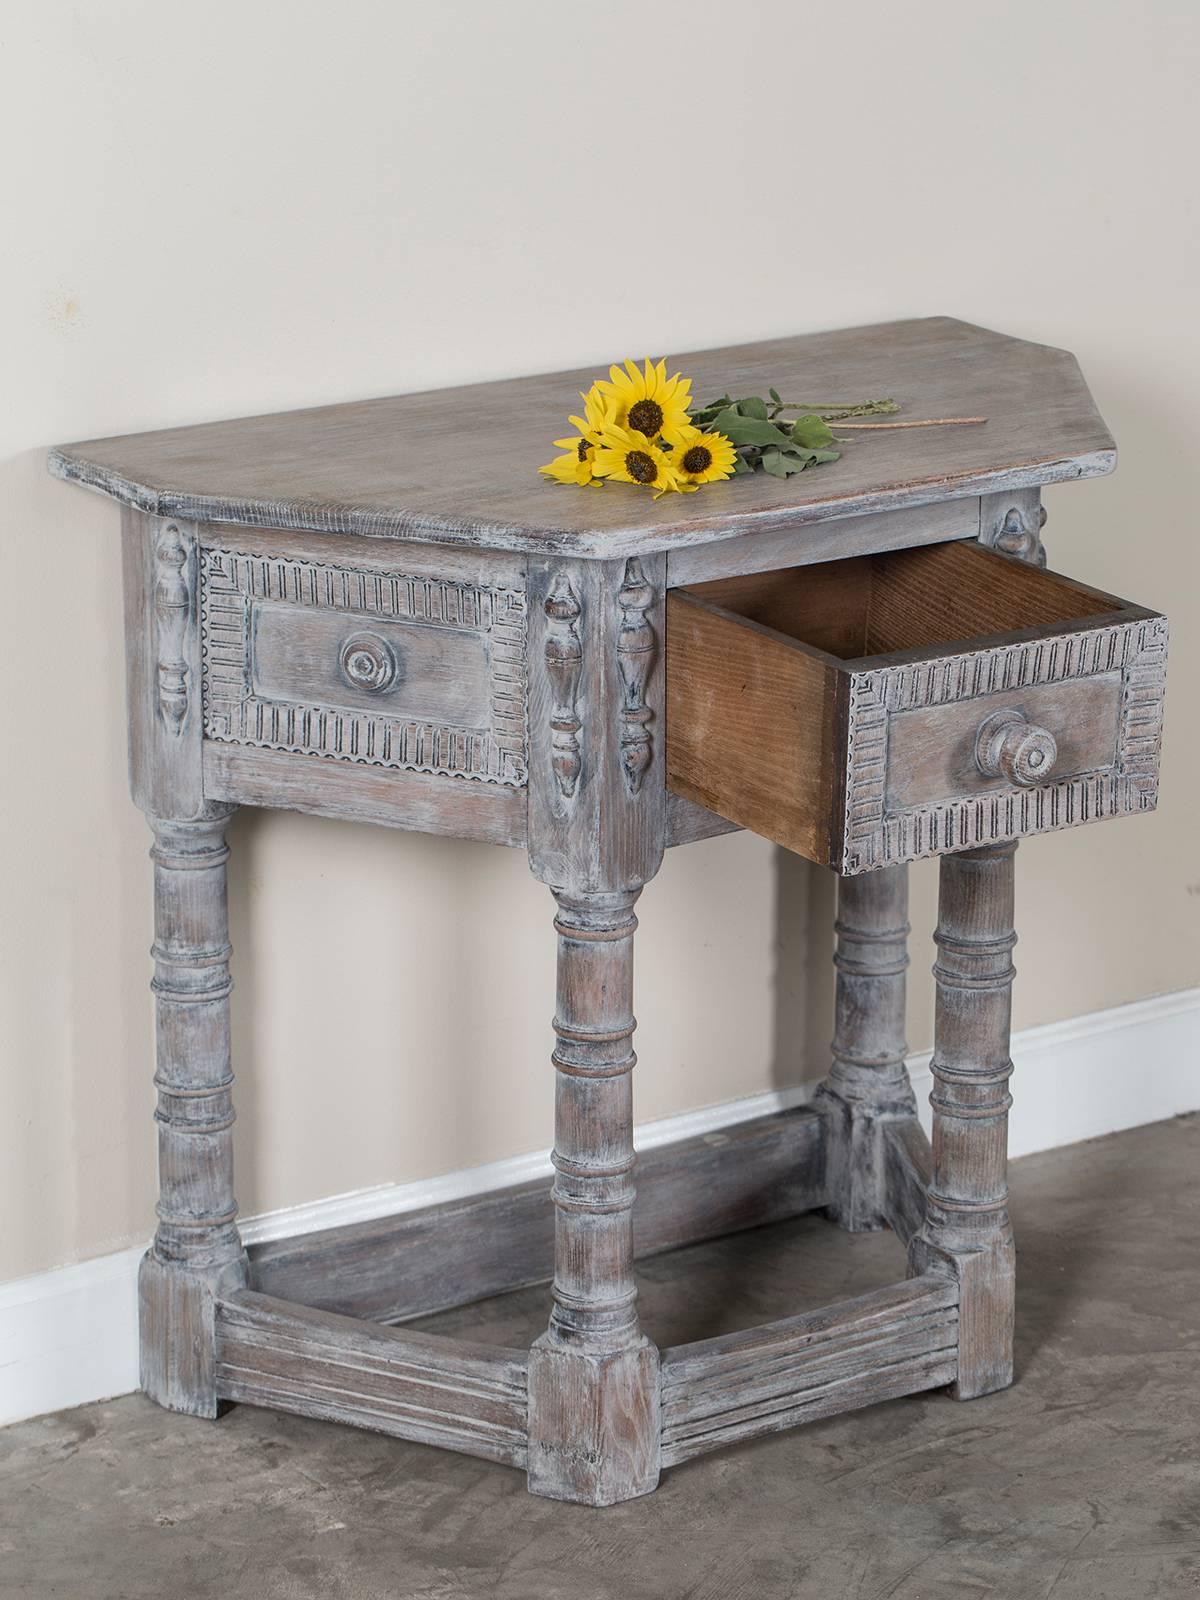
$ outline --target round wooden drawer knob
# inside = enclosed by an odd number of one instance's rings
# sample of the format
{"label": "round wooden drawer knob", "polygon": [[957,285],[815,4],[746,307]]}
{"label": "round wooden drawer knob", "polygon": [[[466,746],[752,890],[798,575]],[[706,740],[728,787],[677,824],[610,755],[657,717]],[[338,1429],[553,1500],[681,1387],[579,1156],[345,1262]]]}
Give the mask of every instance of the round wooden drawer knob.
{"label": "round wooden drawer knob", "polygon": [[1020,711],[1009,709],[995,712],[985,719],[978,730],[975,749],[977,766],[987,777],[1001,777],[1014,786],[1031,786],[1048,780],[1058,754],[1056,740],[1049,731],[1031,723]]}
{"label": "round wooden drawer knob", "polygon": [[380,693],[390,688],[396,679],[398,667],[395,652],[386,640],[371,632],[359,632],[347,638],[340,649],[339,662],[344,679],[353,687],[373,693]]}

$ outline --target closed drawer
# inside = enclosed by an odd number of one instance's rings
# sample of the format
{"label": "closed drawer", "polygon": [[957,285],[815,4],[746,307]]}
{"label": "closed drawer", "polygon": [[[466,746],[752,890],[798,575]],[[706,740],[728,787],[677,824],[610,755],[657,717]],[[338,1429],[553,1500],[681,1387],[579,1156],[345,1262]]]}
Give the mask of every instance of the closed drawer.
{"label": "closed drawer", "polygon": [[1166,618],[1059,576],[964,541],[708,583],[669,592],[668,603],[668,783],[674,791],[808,858],[847,873],[1153,808],[1156,796],[1167,634]]}
{"label": "closed drawer", "polygon": [[207,546],[202,551],[200,588],[205,739],[516,786],[526,783],[525,593],[520,589],[304,561]]}

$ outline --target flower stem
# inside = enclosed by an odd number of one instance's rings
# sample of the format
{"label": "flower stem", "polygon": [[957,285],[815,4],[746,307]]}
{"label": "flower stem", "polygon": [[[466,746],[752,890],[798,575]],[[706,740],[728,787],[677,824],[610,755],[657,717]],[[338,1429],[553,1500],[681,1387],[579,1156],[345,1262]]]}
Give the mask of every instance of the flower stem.
{"label": "flower stem", "polygon": [[782,410],[795,410],[806,413],[833,413],[824,419],[830,421],[841,420],[845,417],[892,414],[900,410],[898,403],[890,397],[860,402],[824,403],[775,402],[770,413],[771,418],[777,417]]}
{"label": "flower stem", "polygon": [[980,416],[975,417],[952,417],[879,423],[847,422],[840,419],[831,419],[837,426],[862,431],[872,431],[894,429],[909,429],[947,425],[975,425],[987,423],[988,418]]}

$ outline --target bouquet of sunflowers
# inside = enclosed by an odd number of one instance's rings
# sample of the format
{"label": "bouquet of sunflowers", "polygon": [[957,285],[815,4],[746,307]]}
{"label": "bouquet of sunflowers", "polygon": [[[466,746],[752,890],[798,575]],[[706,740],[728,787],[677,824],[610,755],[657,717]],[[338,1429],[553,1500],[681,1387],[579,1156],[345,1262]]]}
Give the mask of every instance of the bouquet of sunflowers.
{"label": "bouquet of sunflowers", "polygon": [[732,442],[722,434],[695,426],[690,415],[692,383],[678,373],[668,379],[664,360],[654,364],[647,359],[641,372],[631,360],[610,369],[610,380],[599,379],[582,395],[585,415],[569,417],[578,434],[554,442],[564,453],[539,471],[562,484],[593,485],[612,479],[650,488],[656,498],[667,492],[692,492],[706,483],[727,478],[735,472],[737,456]]}
{"label": "bouquet of sunflowers", "polygon": [[[890,414],[900,409],[893,398],[834,403],[796,403],[783,401],[777,390],[736,400],[725,394],[692,410],[691,381],[677,373],[668,379],[665,362],[646,359],[641,370],[631,361],[611,367],[609,380],[597,379],[586,394],[581,392],[585,415],[568,418],[578,432],[554,442],[563,454],[538,470],[558,483],[585,486],[616,480],[649,488],[656,498],[670,492],[693,492],[703,485],[759,469],[782,479],[814,466],[839,459],[844,439],[836,438],[831,425],[852,429],[921,427],[985,422],[983,417],[941,418],[918,421],[867,423],[847,419]],[[782,416],[788,411],[802,413],[792,421]]]}

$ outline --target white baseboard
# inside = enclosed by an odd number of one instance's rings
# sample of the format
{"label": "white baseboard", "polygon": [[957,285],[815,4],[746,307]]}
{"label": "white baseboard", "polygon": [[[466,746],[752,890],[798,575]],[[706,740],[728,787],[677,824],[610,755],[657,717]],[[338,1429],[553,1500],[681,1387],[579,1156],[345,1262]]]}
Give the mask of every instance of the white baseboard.
{"label": "white baseboard", "polygon": [[[1200,1109],[1200,989],[1191,989],[1014,1034],[1014,1105],[1010,1129],[1010,1154],[1018,1157]],[[141,1246],[0,1285],[0,1424],[134,1391],[138,1381],[136,1288]],[[242,1232],[248,1244],[405,1212],[551,1175],[548,1153],[539,1151],[413,1183],[385,1185],[244,1219]],[[805,1102],[813,1085],[799,1085],[668,1117],[640,1125],[636,1142],[641,1150],[705,1133]],[[914,1087],[928,1117],[929,1053],[910,1059]]]}

